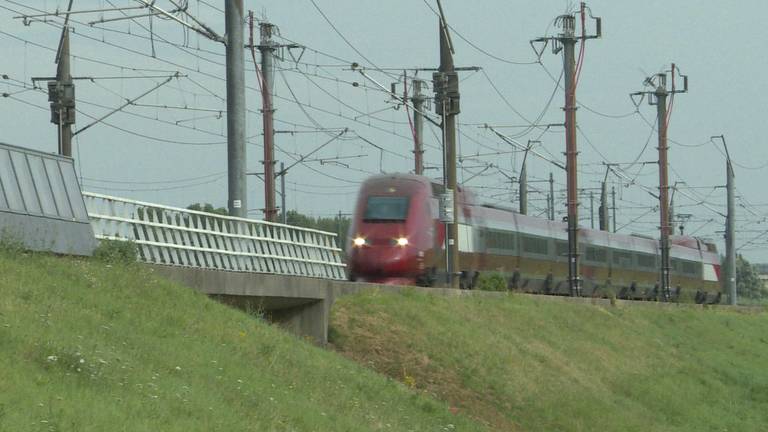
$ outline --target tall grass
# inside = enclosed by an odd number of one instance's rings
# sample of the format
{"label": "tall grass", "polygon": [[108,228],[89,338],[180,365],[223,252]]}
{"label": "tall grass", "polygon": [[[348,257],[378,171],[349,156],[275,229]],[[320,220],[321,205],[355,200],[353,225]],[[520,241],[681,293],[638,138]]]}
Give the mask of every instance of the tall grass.
{"label": "tall grass", "polygon": [[154,277],[141,266],[110,259],[104,261],[56,257],[13,250],[0,250],[0,431],[434,431],[483,429],[479,423],[451,412],[447,405],[345,359],[282,332],[256,318],[211,301],[200,294]]}
{"label": "tall grass", "polygon": [[339,352],[430,395],[446,400],[458,411],[490,423],[495,430],[574,431],[768,431],[768,314],[742,314],[718,309],[633,307],[578,304],[519,296],[500,298],[441,298],[410,292],[400,295],[374,293],[342,298],[337,302],[332,315],[332,342]]}

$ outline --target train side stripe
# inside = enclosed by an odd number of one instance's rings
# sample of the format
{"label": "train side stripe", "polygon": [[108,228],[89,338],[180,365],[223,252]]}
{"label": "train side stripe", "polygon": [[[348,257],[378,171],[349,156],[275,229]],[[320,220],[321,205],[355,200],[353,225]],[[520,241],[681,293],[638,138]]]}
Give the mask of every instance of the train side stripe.
{"label": "train side stripe", "polygon": [[719,281],[718,276],[715,268],[713,264],[704,263],[703,268],[703,279],[706,281]]}
{"label": "train side stripe", "polygon": [[474,253],[478,251],[475,250],[475,244],[474,240],[475,230],[472,226],[463,224],[458,224],[458,248],[460,252]]}

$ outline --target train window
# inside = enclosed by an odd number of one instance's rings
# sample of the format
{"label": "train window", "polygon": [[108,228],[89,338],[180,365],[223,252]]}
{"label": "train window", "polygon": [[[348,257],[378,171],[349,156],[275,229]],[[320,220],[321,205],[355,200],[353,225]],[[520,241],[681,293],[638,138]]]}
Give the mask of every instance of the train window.
{"label": "train window", "polygon": [[486,232],[485,237],[486,247],[489,248],[496,249],[500,249],[500,243],[496,231],[488,229],[489,230],[482,230]]}
{"label": "train window", "polygon": [[432,194],[433,196],[438,197],[443,193],[445,192],[445,188],[444,185],[436,183],[431,183]]}
{"label": "train window", "polygon": [[516,248],[515,234],[512,232],[508,232],[496,230],[489,230],[486,239],[486,243],[487,247],[491,249],[506,250],[515,250]]}
{"label": "train window", "polygon": [[556,240],[555,243],[555,248],[556,256],[559,257],[565,258],[567,257],[569,252],[568,243],[564,241],[560,241]]}
{"label": "train window", "polygon": [[695,275],[699,274],[699,268],[698,263],[694,262],[686,261],[682,261],[682,272],[688,275]]}
{"label": "train window", "polygon": [[540,238],[528,236],[522,236],[522,247],[524,252],[545,255],[549,254],[548,240],[544,238]]}
{"label": "train window", "polygon": [[603,263],[607,262],[607,249],[591,246],[587,246],[586,249],[585,259],[588,261]]}
{"label": "train window", "polygon": [[637,254],[637,260],[638,266],[646,268],[656,268],[656,260],[654,255],[644,254]]}
{"label": "train window", "polygon": [[401,196],[370,196],[367,201],[365,210],[363,220],[368,221],[404,221],[407,217],[409,202],[409,198]]}
{"label": "train window", "polygon": [[630,267],[632,264],[632,254],[628,252],[619,251],[613,250],[613,256],[612,260],[613,264],[618,265],[622,267]]}
{"label": "train window", "polygon": [[671,259],[670,262],[671,271],[676,272],[680,271],[680,260],[676,259]]}

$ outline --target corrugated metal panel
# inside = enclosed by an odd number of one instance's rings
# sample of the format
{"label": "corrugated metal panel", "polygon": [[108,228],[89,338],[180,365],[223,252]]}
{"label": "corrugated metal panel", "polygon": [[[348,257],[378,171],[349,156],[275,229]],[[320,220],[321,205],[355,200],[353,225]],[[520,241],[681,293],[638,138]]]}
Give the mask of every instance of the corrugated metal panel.
{"label": "corrugated metal panel", "polygon": [[72,159],[0,143],[0,230],[2,235],[15,237],[31,249],[85,255],[89,255],[96,246],[85,205],[76,176]]}
{"label": "corrugated metal panel", "polygon": [[78,182],[76,177],[72,160],[52,154],[47,154],[0,143],[0,187],[3,193],[0,202],[0,210],[72,220],[88,223],[88,218]]}

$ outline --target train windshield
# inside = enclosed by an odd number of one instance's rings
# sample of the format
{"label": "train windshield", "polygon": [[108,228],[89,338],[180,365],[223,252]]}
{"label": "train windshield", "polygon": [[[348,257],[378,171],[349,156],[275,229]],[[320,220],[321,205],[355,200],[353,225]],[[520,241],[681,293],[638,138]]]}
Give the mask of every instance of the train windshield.
{"label": "train windshield", "polygon": [[367,200],[366,206],[363,219],[366,221],[402,221],[406,220],[408,211],[409,201],[408,197],[398,196],[370,196]]}

